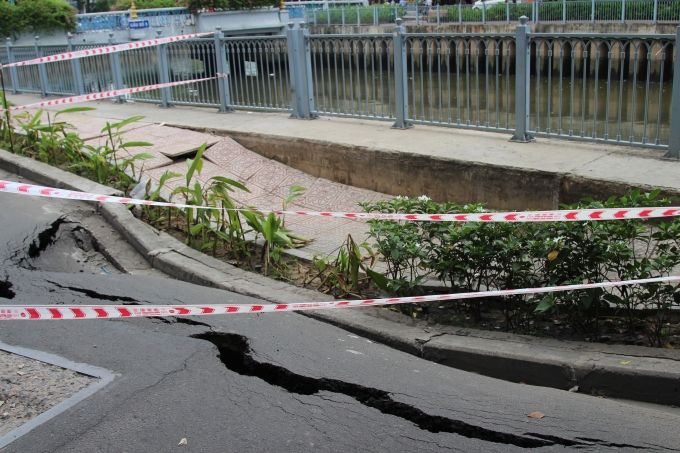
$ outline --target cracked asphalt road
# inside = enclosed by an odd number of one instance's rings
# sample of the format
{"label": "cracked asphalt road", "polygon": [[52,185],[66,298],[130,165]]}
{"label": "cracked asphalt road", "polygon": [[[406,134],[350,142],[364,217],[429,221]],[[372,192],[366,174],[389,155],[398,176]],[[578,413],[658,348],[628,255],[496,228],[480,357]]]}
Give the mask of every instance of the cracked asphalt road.
{"label": "cracked asphalt road", "polygon": [[[80,321],[3,321],[0,325],[0,342],[44,351],[114,371],[119,376],[102,390],[5,447],[1,452],[164,452],[179,449],[189,452],[381,452],[433,452],[453,450],[462,452],[563,451],[680,451],[679,416],[573,393],[500,381],[428,362],[307,317],[291,313],[247,315]],[[0,230],[0,304],[42,303],[69,304],[257,303],[256,299],[173,280],[154,271],[120,241],[89,204],[0,193],[3,218]],[[536,421],[525,416],[533,410],[547,415]],[[186,446],[176,446],[182,437],[187,439]],[[0,172],[2,179],[15,178]]]}

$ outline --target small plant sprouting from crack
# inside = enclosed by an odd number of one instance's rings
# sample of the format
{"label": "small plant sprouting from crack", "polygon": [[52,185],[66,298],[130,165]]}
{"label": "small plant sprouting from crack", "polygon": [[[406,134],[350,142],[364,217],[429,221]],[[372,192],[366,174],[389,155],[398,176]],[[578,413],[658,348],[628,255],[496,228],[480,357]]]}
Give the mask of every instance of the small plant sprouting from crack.
{"label": "small plant sprouting from crack", "polygon": [[393,415],[412,422],[421,429],[436,433],[445,432],[496,443],[508,444],[526,448],[537,448],[554,445],[573,446],[583,446],[591,444],[557,437],[543,438],[533,434],[520,435],[497,431],[469,424],[462,421],[439,416],[430,415],[415,407],[394,400],[388,392],[343,381],[325,378],[314,378],[296,374],[278,365],[258,362],[252,358],[247,339],[241,335],[216,332],[205,332],[191,337],[212,342],[219,351],[219,358],[228,369],[242,375],[260,378],[269,384],[280,387],[290,392],[305,395],[312,395],[322,391],[344,394],[353,398],[363,405],[376,409],[385,414]]}

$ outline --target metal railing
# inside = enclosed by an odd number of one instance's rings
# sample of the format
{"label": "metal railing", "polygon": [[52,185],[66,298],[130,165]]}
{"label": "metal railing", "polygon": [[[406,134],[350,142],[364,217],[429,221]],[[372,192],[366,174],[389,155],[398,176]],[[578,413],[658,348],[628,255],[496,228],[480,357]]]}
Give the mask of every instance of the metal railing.
{"label": "metal railing", "polygon": [[531,129],[534,135],[561,136],[582,139],[658,145],[669,141],[669,119],[672,98],[662,93],[672,85],[667,76],[671,67],[667,62],[673,55],[676,36],[658,35],[631,37],[576,37],[568,35],[558,35],[532,34],[532,47],[536,55],[535,74],[531,81],[531,90],[534,96],[534,103],[531,107]]}
{"label": "metal railing", "polygon": [[[444,24],[449,23],[478,23],[482,24],[493,23],[518,23],[521,16],[526,16],[530,23],[618,22],[673,23],[680,23],[680,3],[676,0],[564,0],[550,2],[516,3],[510,2],[490,5],[483,7],[467,4],[436,6],[430,9],[424,8],[415,9],[410,14],[414,16],[415,24],[428,23]],[[314,23],[313,14],[308,13],[308,23]],[[350,19],[347,24],[354,24]],[[316,21],[323,25],[323,21]]]}
{"label": "metal railing", "polygon": [[[117,12],[78,14],[76,21],[76,33],[83,33],[104,31],[111,30],[124,30],[129,28],[130,16],[130,11],[121,11]],[[137,21],[148,21],[148,27],[153,28],[173,26],[194,25],[194,16],[190,14],[187,8],[158,8],[156,9],[149,9],[137,10],[138,17]]]}
{"label": "metal railing", "polygon": [[385,34],[364,37],[348,35],[316,35],[309,38],[311,57],[314,99],[315,97],[316,114],[341,116],[370,117],[376,119],[394,120],[395,116],[393,73],[394,69],[392,42],[392,35]]}
{"label": "metal railing", "polygon": [[[668,156],[677,158],[680,150],[680,87],[680,62],[675,49],[678,35],[549,34],[531,33],[524,17],[514,34],[407,34],[399,18],[393,34],[312,35],[303,22],[300,28],[289,27],[285,36],[270,36],[226,38],[218,31],[213,38],[189,40],[118,53],[9,69],[6,80],[14,92],[31,92],[43,94],[76,94],[174,81],[200,79],[227,73],[226,77],[131,95],[138,102],[218,107],[223,112],[238,109],[291,112],[291,117],[308,119],[323,115],[392,121],[396,129],[421,124],[500,132],[513,134],[512,140],[524,142],[542,136],[646,147],[667,151]],[[16,47],[10,44],[0,52],[2,62],[17,61],[79,48],[71,39],[67,47],[44,46]]]}
{"label": "metal railing", "polygon": [[402,17],[406,9],[399,6],[385,6],[351,7],[352,6],[323,9],[310,9],[306,10],[306,22],[313,25],[347,25],[352,26],[390,24],[394,24],[397,17]]}

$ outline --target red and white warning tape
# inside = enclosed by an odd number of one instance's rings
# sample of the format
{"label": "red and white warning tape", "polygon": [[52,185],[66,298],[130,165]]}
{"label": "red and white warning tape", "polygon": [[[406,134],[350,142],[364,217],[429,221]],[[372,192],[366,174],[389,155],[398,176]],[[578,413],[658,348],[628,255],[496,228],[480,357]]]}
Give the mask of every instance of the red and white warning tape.
{"label": "red and white warning tape", "polygon": [[[38,108],[83,102],[94,100],[109,98],[153,90],[194,83],[201,82],[218,78],[224,78],[227,76],[219,74],[215,77],[189,80],[165,83],[132,88],[126,88],[118,90],[88,94],[30,104],[19,106],[8,107],[6,110],[13,111],[22,110],[32,108]],[[5,109],[0,109],[0,112],[4,112]]]}
{"label": "red and white warning tape", "polygon": [[[265,213],[272,212],[279,214],[345,218],[371,220],[379,219],[417,221],[474,222],[539,222],[572,221],[611,220],[659,218],[680,216],[680,208],[667,208],[647,208],[563,210],[527,212],[474,213],[470,214],[397,214],[300,211],[265,210],[249,208],[229,209],[236,211],[257,211]],[[200,206],[126,198],[66,190],[0,180],[0,192],[5,192],[47,197],[154,206],[182,208],[205,209],[216,209],[209,206]]]}
{"label": "red and white warning tape", "polygon": [[5,64],[1,68],[14,67],[18,67],[38,64],[59,61],[63,61],[97,55],[100,55],[153,46],[200,37],[213,34],[215,32],[204,32],[200,33],[190,34],[156,39],[144,41],[113,45],[70,52],[42,57],[24,61]]}
{"label": "red and white warning tape", "polygon": [[260,305],[230,304],[183,305],[179,306],[169,305],[128,306],[112,305],[32,305],[28,306],[12,305],[0,305],[0,320],[43,320],[66,319],[94,319],[140,317],[180,316],[212,315],[246,313],[262,313],[358,307],[464,299],[516,295],[547,293],[649,283],[679,281],[680,276],[663,277],[634,280],[547,287],[438,295],[377,299],[281,304],[264,304]]}

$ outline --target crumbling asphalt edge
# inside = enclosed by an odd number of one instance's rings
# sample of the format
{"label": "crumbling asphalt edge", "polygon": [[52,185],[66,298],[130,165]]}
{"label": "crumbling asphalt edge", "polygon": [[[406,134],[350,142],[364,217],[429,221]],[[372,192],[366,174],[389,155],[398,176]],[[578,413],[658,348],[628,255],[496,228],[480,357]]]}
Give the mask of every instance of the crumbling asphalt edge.
{"label": "crumbling asphalt edge", "polygon": [[[319,310],[300,313],[403,351],[452,367],[509,381],[605,396],[669,405],[680,406],[680,354],[675,351],[654,351],[603,345],[587,345],[492,332],[481,332],[450,327],[432,326],[377,307],[367,307],[344,310]],[[194,250],[136,218],[124,205],[97,203],[96,208],[113,227],[156,269],[170,276],[187,282],[226,290],[276,303],[288,303],[333,300],[331,296],[291,285],[243,270]],[[113,195],[123,195],[113,189],[31,159],[0,150],[0,168],[49,187]]]}

